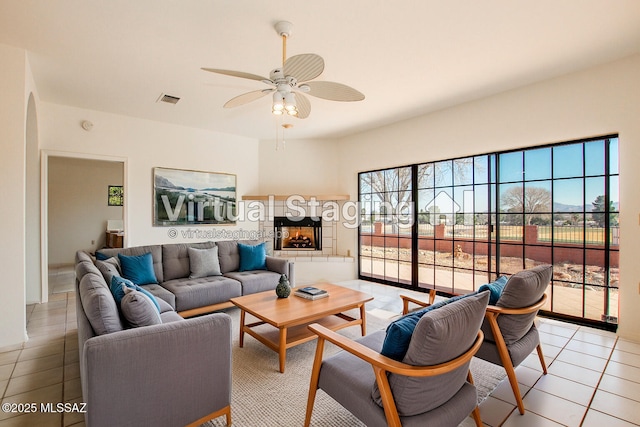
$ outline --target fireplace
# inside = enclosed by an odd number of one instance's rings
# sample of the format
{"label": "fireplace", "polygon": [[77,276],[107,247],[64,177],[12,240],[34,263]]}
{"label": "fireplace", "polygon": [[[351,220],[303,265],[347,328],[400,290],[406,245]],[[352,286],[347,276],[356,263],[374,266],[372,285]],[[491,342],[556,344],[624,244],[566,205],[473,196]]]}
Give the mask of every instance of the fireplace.
{"label": "fireplace", "polygon": [[274,250],[322,250],[322,223],[320,218],[308,217],[299,217],[295,218],[285,217],[274,217],[274,224],[275,233],[274,244]]}

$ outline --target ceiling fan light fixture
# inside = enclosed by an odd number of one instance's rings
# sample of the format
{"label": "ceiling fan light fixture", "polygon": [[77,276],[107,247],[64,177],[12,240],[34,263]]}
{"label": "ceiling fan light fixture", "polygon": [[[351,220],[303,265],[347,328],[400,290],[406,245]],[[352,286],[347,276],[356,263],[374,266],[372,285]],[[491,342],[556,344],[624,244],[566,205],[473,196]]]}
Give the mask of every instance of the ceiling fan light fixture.
{"label": "ceiling fan light fixture", "polygon": [[[273,99],[272,110],[275,114],[282,114],[282,110],[285,108],[286,102],[285,104],[285,99],[280,92],[276,91],[273,95]],[[277,110],[280,113],[276,113]]]}
{"label": "ceiling fan light fixture", "polygon": [[296,106],[296,102],[294,94],[291,92],[289,92],[284,95],[284,108],[289,112],[297,110]]}

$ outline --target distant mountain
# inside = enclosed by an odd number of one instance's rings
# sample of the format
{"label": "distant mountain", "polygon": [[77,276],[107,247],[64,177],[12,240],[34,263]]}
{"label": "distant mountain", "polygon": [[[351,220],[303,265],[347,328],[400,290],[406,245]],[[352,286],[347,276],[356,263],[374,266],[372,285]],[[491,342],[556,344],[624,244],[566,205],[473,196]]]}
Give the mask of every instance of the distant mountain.
{"label": "distant mountain", "polygon": [[165,177],[156,174],[155,180],[155,184],[157,188],[164,188],[176,190],[181,190],[190,192],[205,191],[221,191],[234,192],[236,187],[227,187],[219,188],[213,187],[201,189],[193,188],[186,188],[181,186],[177,186]]}
{"label": "distant mountain", "polygon": [[211,188],[207,188],[200,190],[203,191],[224,191],[231,192],[235,191],[235,187],[228,187],[218,188],[215,187]]}
{"label": "distant mountain", "polygon": [[[585,206],[579,205],[571,205],[563,204],[556,201],[553,205],[554,212],[579,212],[583,211],[583,207],[585,212],[591,212],[593,209],[593,204],[590,203]],[[613,205],[615,211],[619,211],[619,203],[615,202]]]}
{"label": "distant mountain", "polygon": [[155,180],[155,186],[161,188],[167,188],[181,190],[185,190],[185,188],[183,187],[174,185],[173,183],[166,178],[159,175],[156,175]]}
{"label": "distant mountain", "polygon": [[[553,211],[556,212],[582,212],[585,207],[581,205],[569,205],[557,202],[554,202],[553,207]],[[592,208],[592,205],[588,205],[587,207],[586,205],[586,212],[590,212]]]}

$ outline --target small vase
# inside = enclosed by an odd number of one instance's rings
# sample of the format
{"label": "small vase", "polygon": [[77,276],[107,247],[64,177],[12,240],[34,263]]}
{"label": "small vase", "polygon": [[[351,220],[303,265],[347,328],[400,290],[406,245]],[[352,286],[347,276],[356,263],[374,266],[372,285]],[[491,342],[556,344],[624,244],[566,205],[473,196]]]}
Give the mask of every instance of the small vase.
{"label": "small vase", "polygon": [[286,298],[290,296],[291,290],[288,278],[285,274],[282,274],[279,281],[278,285],[276,287],[275,291],[278,298]]}

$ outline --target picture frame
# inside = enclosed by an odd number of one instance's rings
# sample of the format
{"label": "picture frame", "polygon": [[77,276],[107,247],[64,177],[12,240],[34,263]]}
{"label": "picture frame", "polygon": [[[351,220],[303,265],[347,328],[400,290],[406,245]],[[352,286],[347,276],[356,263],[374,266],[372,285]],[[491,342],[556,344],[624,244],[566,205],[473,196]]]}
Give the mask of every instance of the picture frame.
{"label": "picture frame", "polygon": [[153,226],[203,225],[235,225],[237,217],[236,210],[236,175],[225,173],[155,167],[153,171]]}
{"label": "picture frame", "polygon": [[124,199],[124,195],[123,186],[119,185],[108,185],[108,206],[123,206]]}

